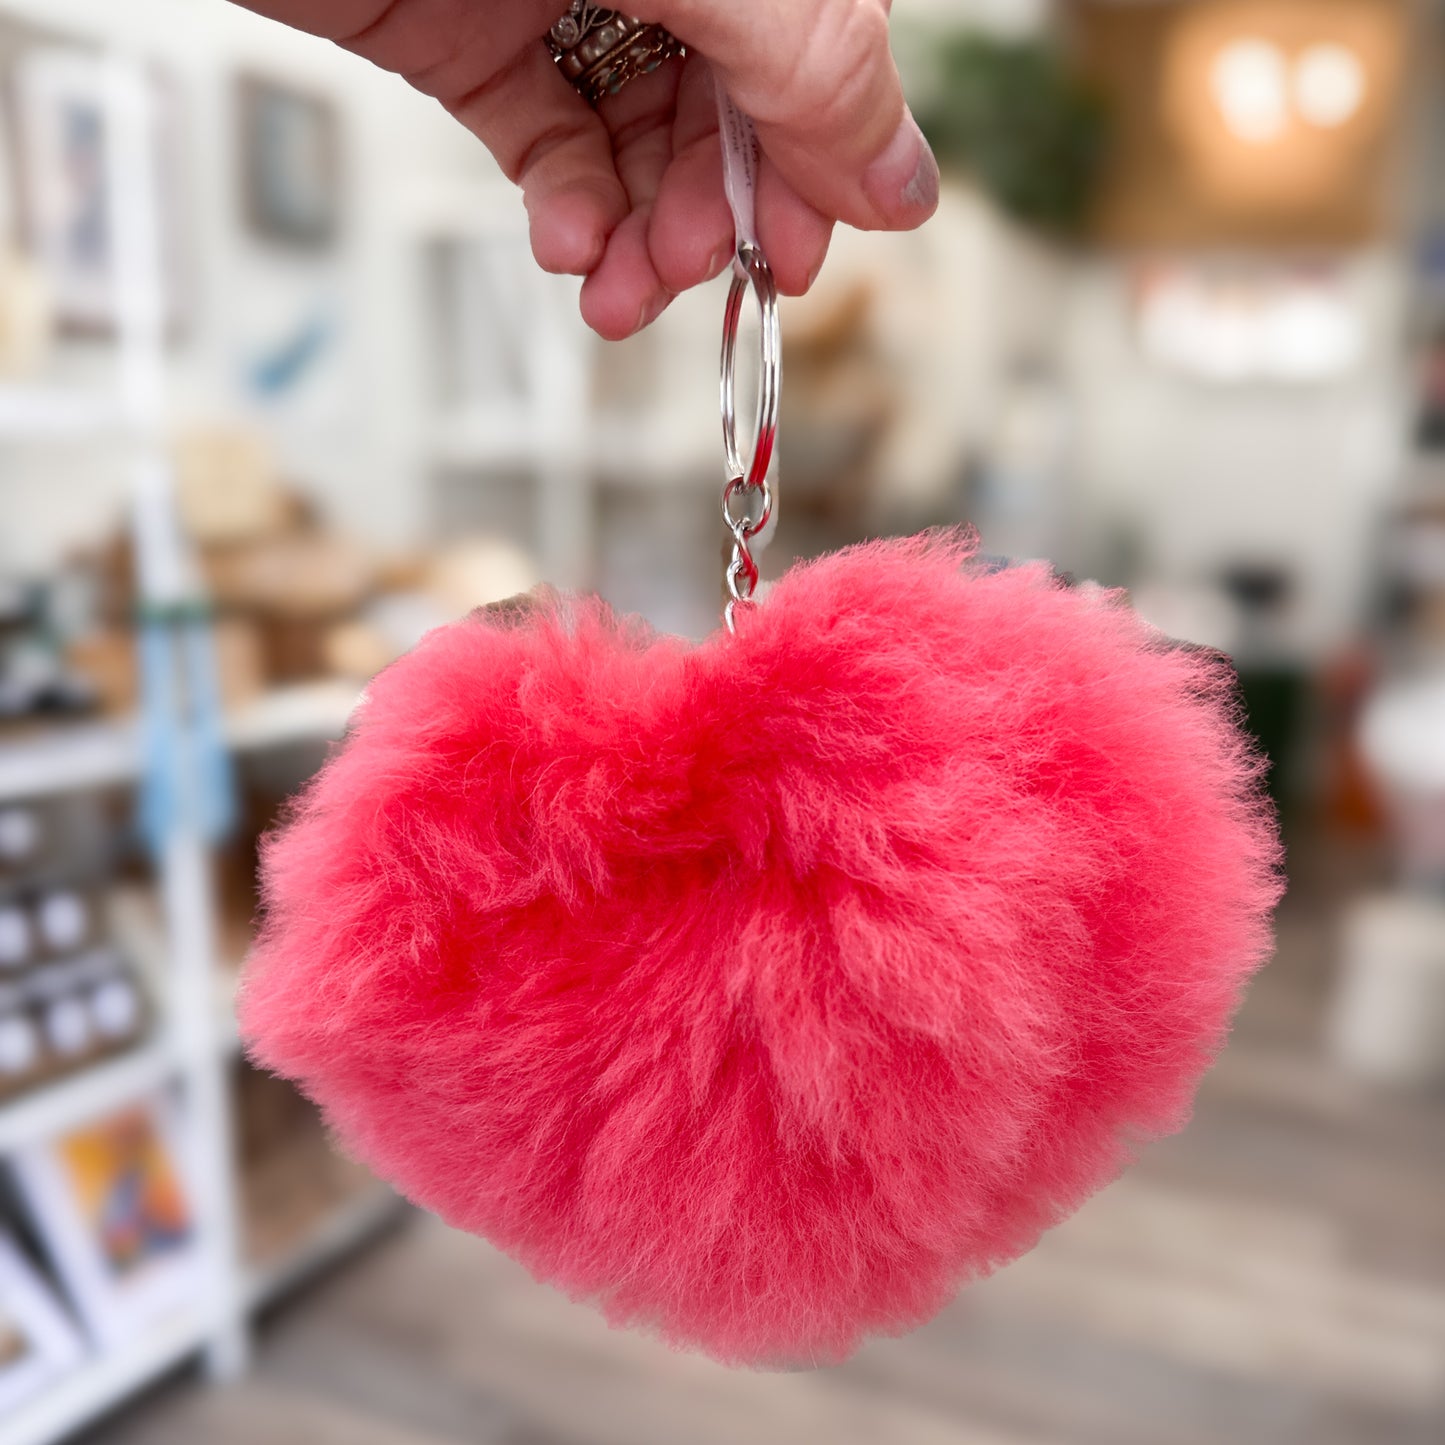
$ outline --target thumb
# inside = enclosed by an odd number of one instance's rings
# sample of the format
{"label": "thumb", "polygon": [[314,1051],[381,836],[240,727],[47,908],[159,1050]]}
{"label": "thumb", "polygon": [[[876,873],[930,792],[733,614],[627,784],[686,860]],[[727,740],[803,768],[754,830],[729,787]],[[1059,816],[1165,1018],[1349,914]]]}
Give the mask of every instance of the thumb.
{"label": "thumb", "polygon": [[926,220],[937,207],[939,174],[932,152],[907,108],[889,43],[887,0],[644,0],[648,19],[664,25],[684,43],[705,56],[737,105],[755,121],[763,148],[782,175],[802,197],[823,214],[862,229],[911,229]]}

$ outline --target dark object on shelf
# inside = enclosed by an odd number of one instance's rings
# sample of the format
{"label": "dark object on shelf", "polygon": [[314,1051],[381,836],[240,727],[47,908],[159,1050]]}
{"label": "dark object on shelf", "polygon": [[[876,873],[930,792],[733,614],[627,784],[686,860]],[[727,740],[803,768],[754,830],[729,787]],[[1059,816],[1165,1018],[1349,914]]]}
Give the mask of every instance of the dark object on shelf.
{"label": "dark object on shelf", "polygon": [[1445,332],[1437,332],[1431,339],[1424,355],[1421,370],[1419,412],[1416,427],[1416,442],[1423,451],[1434,452],[1445,450]]}
{"label": "dark object on shelf", "polygon": [[0,1100],[84,1068],[143,1041],[154,1017],[136,969],[112,937],[105,889],[115,870],[122,845],[96,795],[79,791],[59,797],[0,805]]}
{"label": "dark object on shelf", "polygon": [[1239,685],[1246,716],[1245,726],[1270,761],[1267,786],[1270,796],[1282,810],[1287,806],[1298,782],[1297,767],[1300,728],[1308,695],[1308,678],[1301,669],[1283,664],[1242,664],[1239,669]]}
{"label": "dark object on shelf", "polygon": [[1283,809],[1297,784],[1297,755],[1309,684],[1305,672],[1293,658],[1287,639],[1289,612],[1298,590],[1296,577],[1287,565],[1262,559],[1242,559],[1220,569],[1219,585],[1237,606],[1241,625],[1235,655],[1247,727],[1271,762],[1267,782],[1271,797]]}
{"label": "dark object on shelf", "polygon": [[96,690],[67,664],[52,616],[57,607],[52,594],[61,584],[48,586],[15,579],[0,579],[0,724],[34,718],[79,715],[94,711],[97,703]]}
{"label": "dark object on shelf", "polygon": [[310,94],[262,77],[243,77],[239,89],[241,166],[245,213],[250,229],[259,239],[295,248],[326,249],[337,237],[341,220],[340,123],[335,106],[324,96]]}
{"label": "dark object on shelf", "polygon": [[[17,965],[11,956],[0,974],[0,1100],[76,1071],[137,1045],[148,1034],[152,1013],[129,961],[108,943],[60,960],[39,959],[23,960]],[[16,917],[15,905],[7,905],[7,919]]]}
{"label": "dark object on shelf", "polygon": [[1268,563],[1239,562],[1222,569],[1220,580],[1224,590],[1250,619],[1258,619],[1267,614],[1276,613],[1288,605],[1294,592],[1294,579],[1286,567]]}
{"label": "dark object on shelf", "polygon": [[920,106],[920,122],[942,163],[965,169],[1002,210],[1015,219],[1056,234],[1072,234],[1084,227],[1101,169],[1107,119],[1103,102],[1054,46],[1039,41],[1011,41],[967,33],[942,40],[935,49],[939,83],[932,100]]}

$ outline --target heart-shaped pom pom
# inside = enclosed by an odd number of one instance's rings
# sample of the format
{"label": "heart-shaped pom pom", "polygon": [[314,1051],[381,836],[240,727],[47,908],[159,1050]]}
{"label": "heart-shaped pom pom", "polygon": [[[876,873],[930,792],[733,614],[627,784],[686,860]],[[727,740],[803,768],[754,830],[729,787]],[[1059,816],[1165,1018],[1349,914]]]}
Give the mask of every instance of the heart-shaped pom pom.
{"label": "heart-shaped pom pom", "polygon": [[1064,588],[1039,566],[988,572],[956,536],[862,546],[792,571],[738,628],[695,647],[616,618],[599,602],[554,600],[527,618],[475,618],[437,631],[373,683],[350,736],[264,853],[266,924],[245,978],[240,1015],[253,1057],[310,1093],[348,1147],[420,1204],[489,1239],[574,1296],[731,1362],[835,1361],[873,1332],[897,1333],[928,1318],[965,1282],[1016,1256],[1121,1169],[1141,1142],[1180,1128],[1249,973],[1265,958],[1278,888],[1273,818],[1258,794],[1259,764],[1235,725],[1230,668],[1215,655],[1171,647],[1110,594]]}

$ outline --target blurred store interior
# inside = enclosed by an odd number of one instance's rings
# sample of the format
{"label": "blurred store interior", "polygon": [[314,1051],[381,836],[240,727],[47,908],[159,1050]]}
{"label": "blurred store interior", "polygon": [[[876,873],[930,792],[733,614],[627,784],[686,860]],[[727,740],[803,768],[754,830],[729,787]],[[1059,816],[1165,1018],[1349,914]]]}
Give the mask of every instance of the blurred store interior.
{"label": "blurred store interior", "polygon": [[[700,637],[716,626],[724,594],[715,360],[725,283],[685,297],[633,341],[604,344],[577,319],[576,284],[534,269],[521,205],[478,143],[431,102],[353,57],[217,0],[0,0],[0,1445],[57,1441],[595,1445],[825,1441],[832,1445],[1440,1445],[1445,1428],[1445,10],[1433,0],[895,0],[896,49],[947,176],[939,216],[916,235],[840,234],[813,294],[786,304],[780,522],[763,573],[860,538],[969,522],[987,550],[1121,587],[1164,633],[1232,654],[1285,824],[1291,878],[1276,961],[1260,976],[1190,1128],[925,1330],[818,1374],[737,1374],[607,1328],[477,1241],[449,1233],[332,1151],[311,1107],[240,1060],[229,1001],[253,921],[256,840],[338,737],[366,679],[436,625],[539,583],[593,589],[663,629]],[[183,807],[165,785],[176,748],[190,749],[206,794]],[[181,668],[189,708],[181,725],[157,680]]]}

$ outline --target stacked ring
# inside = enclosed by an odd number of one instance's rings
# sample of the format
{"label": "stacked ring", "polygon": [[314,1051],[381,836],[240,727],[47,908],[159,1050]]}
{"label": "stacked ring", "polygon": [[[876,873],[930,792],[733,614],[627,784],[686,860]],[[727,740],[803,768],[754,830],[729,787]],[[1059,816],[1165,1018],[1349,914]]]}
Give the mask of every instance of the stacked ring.
{"label": "stacked ring", "polygon": [[605,96],[617,94],[632,81],[659,68],[668,58],[685,54],[684,46],[662,26],[651,24],[585,0],[573,0],[567,12],[553,24],[546,41],[556,63],[567,80],[595,107]]}

